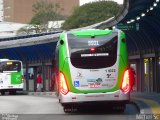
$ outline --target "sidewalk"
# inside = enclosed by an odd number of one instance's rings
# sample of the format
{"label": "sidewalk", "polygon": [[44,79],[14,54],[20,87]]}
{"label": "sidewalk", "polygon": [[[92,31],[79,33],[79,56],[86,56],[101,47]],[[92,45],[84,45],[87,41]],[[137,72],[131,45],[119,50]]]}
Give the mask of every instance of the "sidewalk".
{"label": "sidewalk", "polygon": [[135,103],[136,103],[136,104],[138,107],[140,111],[140,114],[160,114],[160,94],[156,93],[144,93],[136,92],[132,92],[131,95],[131,101]]}
{"label": "sidewalk", "polygon": [[24,94],[32,95],[37,96],[56,96],[56,92],[24,92]]}

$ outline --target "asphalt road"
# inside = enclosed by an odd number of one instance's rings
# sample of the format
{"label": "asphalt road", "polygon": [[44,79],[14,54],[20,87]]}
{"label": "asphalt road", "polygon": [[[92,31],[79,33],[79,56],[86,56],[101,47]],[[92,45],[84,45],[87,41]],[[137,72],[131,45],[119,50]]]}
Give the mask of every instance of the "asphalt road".
{"label": "asphalt road", "polygon": [[111,112],[105,111],[107,108],[99,109],[101,110],[96,111],[96,108],[94,108],[90,111],[86,111],[84,110],[69,114],[64,113],[62,106],[59,104],[57,98],[54,96],[44,96],[24,95],[6,95],[4,96],[0,96],[0,120],[5,120],[5,118],[14,118],[14,120],[134,120],[136,119],[136,115],[139,114],[138,111],[137,107],[133,104],[128,104],[124,113],[118,113],[114,111]]}

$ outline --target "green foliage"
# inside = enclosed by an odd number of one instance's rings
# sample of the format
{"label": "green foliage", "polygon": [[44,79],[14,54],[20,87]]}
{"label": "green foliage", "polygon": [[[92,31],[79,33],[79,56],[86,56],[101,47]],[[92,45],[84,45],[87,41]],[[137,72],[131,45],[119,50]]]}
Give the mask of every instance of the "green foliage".
{"label": "green foliage", "polygon": [[63,25],[63,29],[70,29],[82,27],[94,24],[102,21],[107,20],[107,19],[117,15],[121,9],[123,7],[121,6],[115,2],[111,1],[97,1],[99,2],[94,2],[86,4],[76,8],[74,11],[73,15],[72,15],[67,19]]}
{"label": "green foliage", "polygon": [[59,20],[63,18],[64,17],[60,15],[59,10],[60,6],[57,4],[51,4],[47,2],[42,0],[43,1],[38,1],[33,5],[33,9],[34,15],[31,20],[30,24],[34,24],[39,25],[46,24],[49,22],[47,21],[52,21]]}
{"label": "green foliage", "polygon": [[48,28],[48,21],[52,21],[61,20],[65,18],[64,16],[60,15],[60,6],[57,4],[53,4],[49,3],[44,0],[39,0],[41,1],[37,1],[32,7],[33,7],[33,11],[34,15],[31,20],[28,26],[26,26],[20,29],[17,33],[17,35],[25,34],[29,34],[38,33],[46,32],[51,31],[49,32],[56,30],[52,28]]}

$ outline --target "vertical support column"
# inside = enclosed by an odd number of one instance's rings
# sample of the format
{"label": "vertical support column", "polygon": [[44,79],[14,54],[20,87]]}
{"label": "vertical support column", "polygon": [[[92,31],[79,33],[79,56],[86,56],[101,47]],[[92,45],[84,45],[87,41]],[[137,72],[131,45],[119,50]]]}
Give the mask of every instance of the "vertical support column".
{"label": "vertical support column", "polygon": [[144,84],[145,86],[144,81],[144,60],[141,56],[140,59],[140,88],[142,93],[144,90]]}
{"label": "vertical support column", "polygon": [[148,58],[148,69],[147,67],[148,71],[148,82],[147,86],[148,88],[148,92],[151,92],[152,82],[152,78],[151,73],[152,67],[151,62],[152,62],[151,58]]}
{"label": "vertical support column", "polygon": [[160,82],[159,81],[159,72],[158,74],[159,68],[159,59],[158,54],[155,54],[155,59],[154,57],[152,61],[153,69],[153,92],[159,92],[160,90],[159,91],[159,86],[158,86]]}
{"label": "vertical support column", "polygon": [[153,58],[152,62],[153,68],[153,91],[156,92],[157,90],[156,86],[156,82],[157,76],[156,77],[157,72],[156,74],[157,69],[156,64],[156,58],[157,57]]}
{"label": "vertical support column", "polygon": [[140,92],[141,90],[141,81],[140,68],[140,60],[137,60],[136,68],[136,72],[137,82],[137,91]]}
{"label": "vertical support column", "polygon": [[29,91],[29,80],[28,67],[28,62],[26,62],[26,91]]}
{"label": "vertical support column", "polygon": [[151,74],[152,72],[151,77],[151,92],[153,92],[154,84],[154,74],[157,74],[155,73],[154,72],[154,63],[153,65],[154,58],[152,58],[152,60],[150,64],[151,64],[152,69]]}
{"label": "vertical support column", "polygon": [[137,91],[139,92],[143,92],[144,90],[144,60],[140,55],[140,59],[138,60],[137,61],[136,67],[137,69],[137,76],[136,74],[137,78]]}
{"label": "vertical support column", "polygon": [[37,87],[37,83],[36,79],[37,73],[37,67],[33,67],[34,77],[33,75],[34,83],[34,90],[36,93]]}
{"label": "vertical support column", "polygon": [[48,69],[48,74],[49,72],[48,81],[48,90],[51,91],[51,83],[52,77],[51,70],[51,66],[49,64]]}
{"label": "vertical support column", "polygon": [[51,72],[51,90],[54,91],[55,89],[55,59],[52,59]]}
{"label": "vertical support column", "polygon": [[160,86],[160,76],[159,74],[160,70],[159,72],[160,68],[159,61],[159,56],[157,54],[155,57],[155,84],[156,92],[159,93],[160,91],[159,84]]}
{"label": "vertical support column", "polygon": [[157,75],[156,82],[157,93],[160,93],[160,86],[159,88],[160,82],[160,66],[159,61],[160,63],[159,59],[160,60],[158,56],[157,57],[157,66],[156,64],[157,68],[157,72],[156,70]]}
{"label": "vertical support column", "polygon": [[43,86],[43,91],[46,91],[46,86],[45,73],[45,63],[46,62],[42,61],[42,74]]}
{"label": "vertical support column", "polygon": [[134,80],[135,91],[138,92],[138,86],[139,82],[138,84],[137,73],[138,73],[137,70],[138,69],[137,66],[137,60],[135,60],[134,64],[135,62],[135,82]]}

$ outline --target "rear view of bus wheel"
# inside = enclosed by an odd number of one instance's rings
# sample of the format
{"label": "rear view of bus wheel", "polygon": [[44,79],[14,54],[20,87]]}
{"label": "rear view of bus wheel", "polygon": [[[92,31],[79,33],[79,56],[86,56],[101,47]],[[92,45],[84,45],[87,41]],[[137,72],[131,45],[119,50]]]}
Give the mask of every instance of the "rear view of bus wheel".
{"label": "rear view of bus wheel", "polygon": [[71,107],[64,106],[63,109],[65,113],[71,113]]}
{"label": "rear view of bus wheel", "polygon": [[125,111],[126,105],[124,104],[120,105],[118,105],[113,107],[113,110],[117,111],[115,112],[123,113]]}
{"label": "rear view of bus wheel", "polygon": [[1,95],[5,95],[5,91],[1,91]]}
{"label": "rear view of bus wheel", "polygon": [[16,93],[16,91],[10,91],[9,94],[11,95],[15,95]]}
{"label": "rear view of bus wheel", "polygon": [[126,106],[124,105],[123,105],[119,106],[119,108],[117,110],[118,112],[123,113],[125,110]]}

